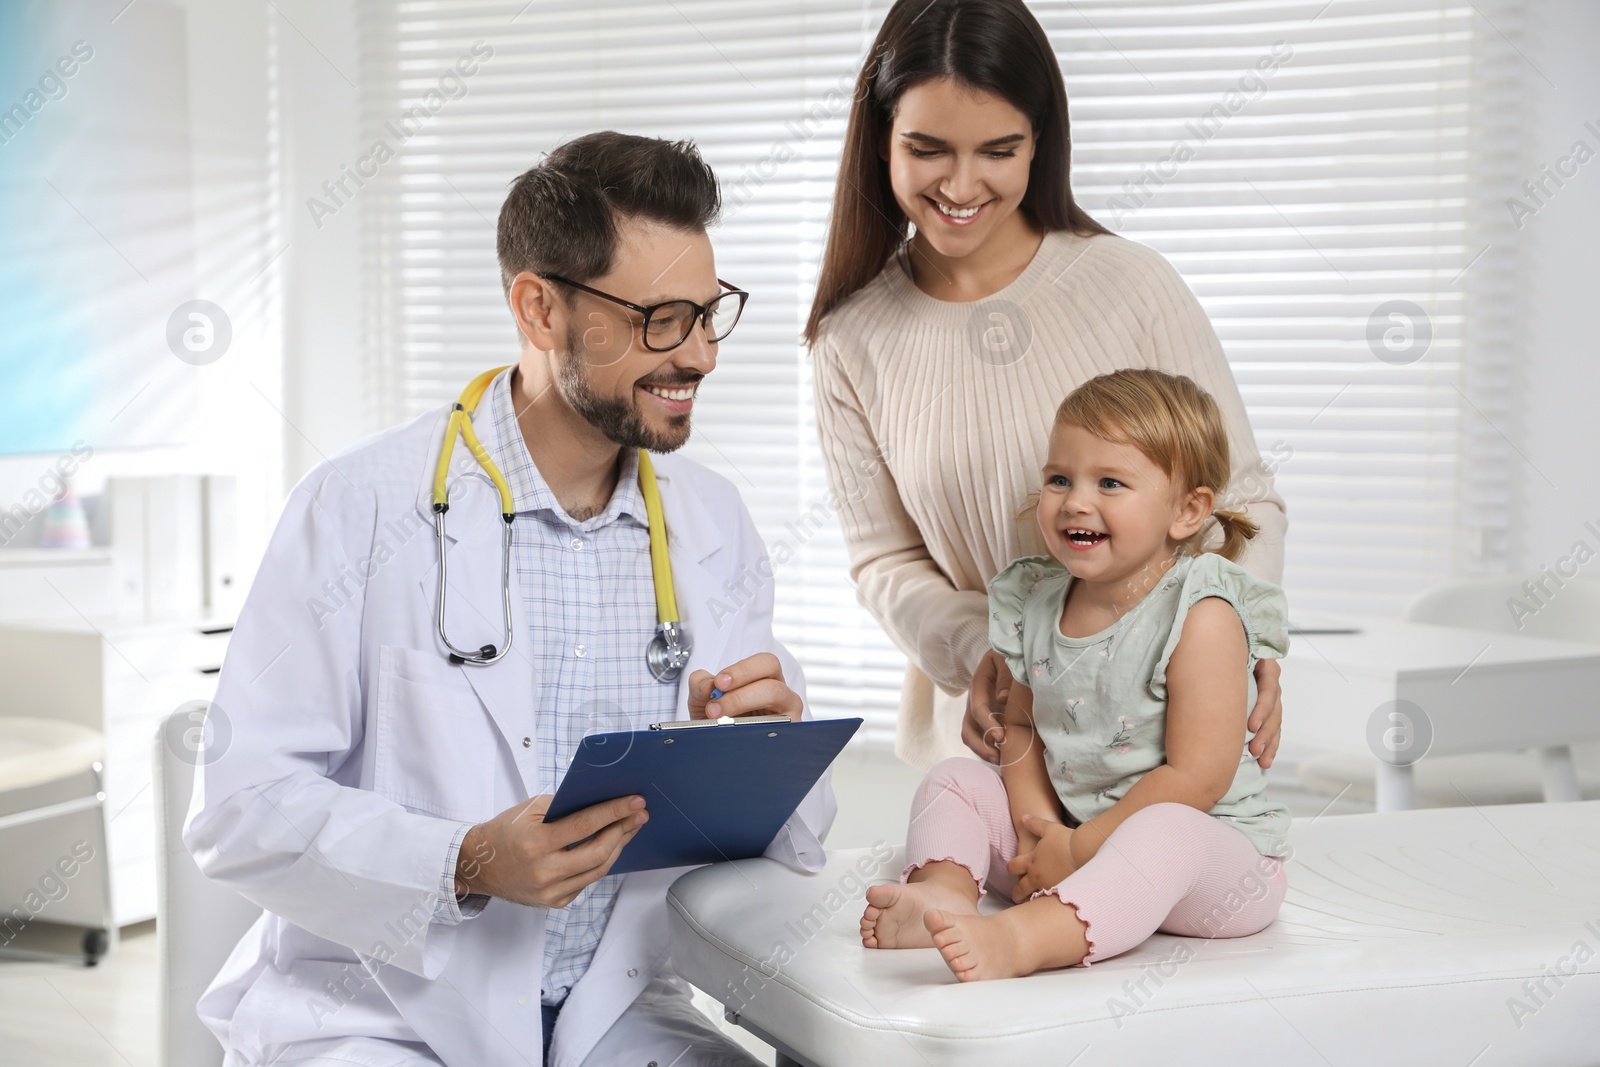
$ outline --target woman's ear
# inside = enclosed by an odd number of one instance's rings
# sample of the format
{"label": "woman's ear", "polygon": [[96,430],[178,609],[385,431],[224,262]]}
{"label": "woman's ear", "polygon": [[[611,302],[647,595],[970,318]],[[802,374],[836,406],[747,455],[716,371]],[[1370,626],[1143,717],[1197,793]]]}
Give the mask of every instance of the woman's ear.
{"label": "woman's ear", "polygon": [[1173,541],[1182,542],[1197,533],[1211,516],[1215,506],[1215,493],[1210,487],[1200,486],[1191,490],[1180,503],[1178,510],[1170,527],[1168,535]]}

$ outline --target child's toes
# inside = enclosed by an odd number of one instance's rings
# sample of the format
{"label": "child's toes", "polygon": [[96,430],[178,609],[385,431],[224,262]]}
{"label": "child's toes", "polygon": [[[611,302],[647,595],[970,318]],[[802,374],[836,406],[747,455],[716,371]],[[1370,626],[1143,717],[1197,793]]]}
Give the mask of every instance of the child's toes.
{"label": "child's toes", "polygon": [[976,962],[970,943],[957,940],[941,948],[941,955],[953,974],[959,979],[966,981],[976,976]]}
{"label": "child's toes", "polygon": [[948,960],[951,948],[963,942],[962,930],[955,916],[946,912],[929,910],[924,916],[924,925],[932,936],[933,945],[946,954]]}
{"label": "child's toes", "polygon": [[904,887],[899,883],[881,883],[868,886],[866,896],[870,910],[885,910],[893,906],[898,902]]}
{"label": "child's toes", "polygon": [[954,975],[961,981],[971,981],[977,979],[975,945],[968,931],[957,917],[944,913],[930,912],[925,917],[925,922],[942,957]]}

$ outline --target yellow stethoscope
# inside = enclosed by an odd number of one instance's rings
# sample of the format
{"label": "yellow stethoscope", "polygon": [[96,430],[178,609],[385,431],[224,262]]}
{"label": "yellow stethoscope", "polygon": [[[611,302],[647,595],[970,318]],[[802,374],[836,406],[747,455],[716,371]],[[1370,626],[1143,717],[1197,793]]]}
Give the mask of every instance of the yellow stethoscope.
{"label": "yellow stethoscope", "polygon": [[[438,459],[433,482],[433,509],[438,561],[437,630],[452,663],[482,666],[496,663],[510,651],[513,638],[510,573],[512,527],[515,515],[509,484],[475,434],[472,415],[493,378],[507,367],[500,367],[482,373],[469,383],[453,406]],[[500,496],[502,521],[502,595],[504,635],[502,646],[486,645],[475,651],[458,650],[450,641],[445,630],[446,563],[445,540],[445,514],[449,510],[448,485],[449,464],[458,434],[464,440],[473,456],[492,480]],[[669,682],[677,680],[692,653],[692,640],[679,618],[667,546],[666,528],[653,466],[645,448],[638,449],[638,478],[646,506],[658,621],[657,632],[647,647],[646,658],[650,671],[658,681]]]}

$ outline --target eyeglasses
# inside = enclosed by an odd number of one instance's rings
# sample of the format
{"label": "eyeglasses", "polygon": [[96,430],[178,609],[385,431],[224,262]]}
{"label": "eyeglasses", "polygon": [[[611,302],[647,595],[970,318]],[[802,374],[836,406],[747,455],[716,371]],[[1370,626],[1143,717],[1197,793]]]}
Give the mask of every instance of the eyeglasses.
{"label": "eyeglasses", "polygon": [[727,337],[738,322],[749,293],[738,289],[719,279],[718,283],[728,290],[702,305],[686,299],[668,301],[646,306],[641,306],[596,289],[554,274],[536,272],[538,277],[568,286],[623,306],[641,315],[643,320],[642,338],[647,349],[658,352],[669,351],[684,343],[697,321],[703,324],[708,342],[715,343]]}

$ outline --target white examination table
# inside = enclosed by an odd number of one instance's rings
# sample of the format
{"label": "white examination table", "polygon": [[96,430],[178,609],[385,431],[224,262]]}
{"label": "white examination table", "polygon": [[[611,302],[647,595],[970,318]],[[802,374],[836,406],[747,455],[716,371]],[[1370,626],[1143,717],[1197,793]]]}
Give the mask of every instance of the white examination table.
{"label": "white examination table", "polygon": [[676,881],[668,897],[678,972],[723,1003],[729,1016],[780,1049],[779,1065],[952,1065],[1240,1064],[1573,1065],[1600,1065],[1600,801],[1327,817],[1295,823],[1288,900],[1271,928],[1247,938],[1209,941],[1158,935],[1138,949],[1109,961],[1015,980],[959,984],[934,950],[872,951],[860,946],[857,929],[866,884],[897,877],[904,852],[887,847],[833,853],[824,871],[806,877],[762,858],[701,868]]}

